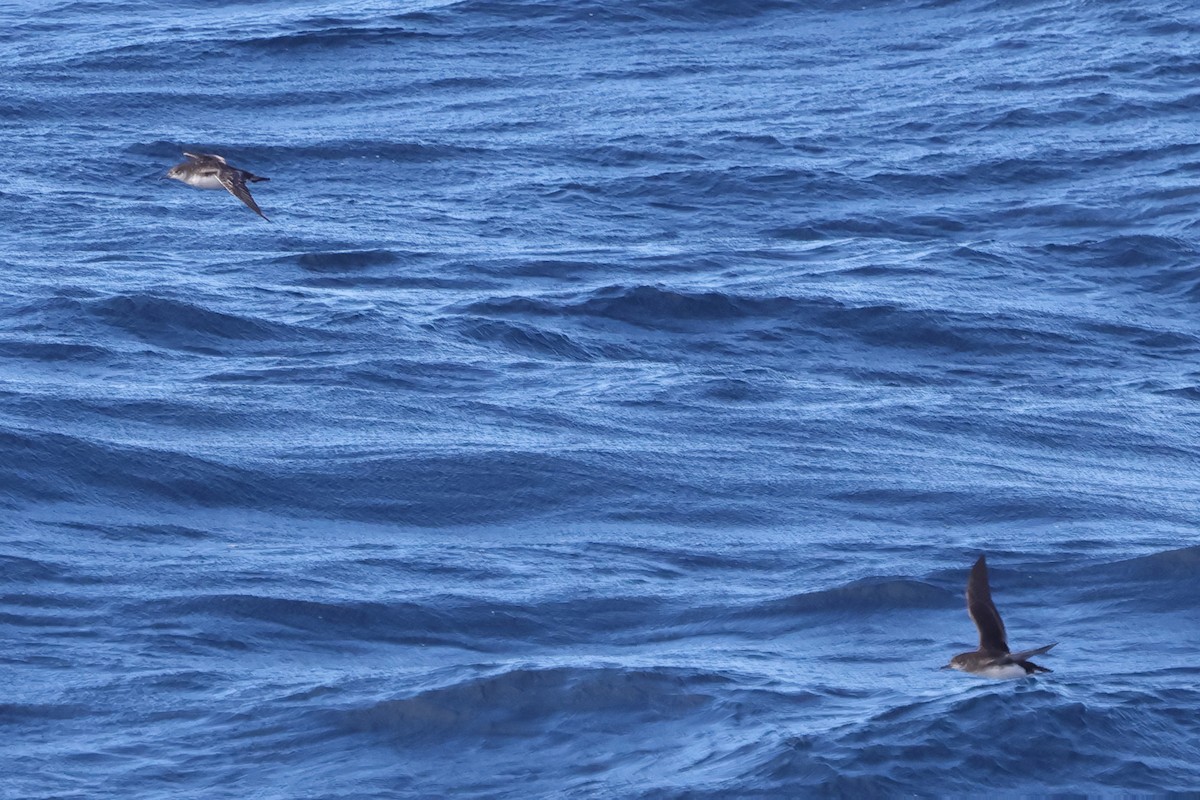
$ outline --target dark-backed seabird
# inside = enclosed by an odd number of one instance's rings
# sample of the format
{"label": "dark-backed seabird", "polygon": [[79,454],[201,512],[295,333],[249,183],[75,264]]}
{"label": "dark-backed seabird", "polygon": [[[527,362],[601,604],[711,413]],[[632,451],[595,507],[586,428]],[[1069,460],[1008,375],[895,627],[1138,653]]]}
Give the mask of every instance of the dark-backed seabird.
{"label": "dark-backed seabird", "polygon": [[167,177],[181,181],[193,187],[204,189],[224,189],[228,191],[265,220],[269,221],[255,202],[246,186],[246,182],[257,182],[270,180],[228,164],[222,156],[211,154],[194,154],[185,152],[184,155],[188,160],[173,167],[166,173]]}
{"label": "dark-backed seabird", "polygon": [[1058,643],[1016,653],[1011,653],[1007,644],[1005,627],[991,597],[985,556],[981,555],[971,570],[966,591],[967,609],[979,632],[979,646],[977,650],[956,655],[945,668],[955,669],[982,677],[998,679],[1017,678],[1051,670],[1028,661],[1029,657],[1045,653]]}

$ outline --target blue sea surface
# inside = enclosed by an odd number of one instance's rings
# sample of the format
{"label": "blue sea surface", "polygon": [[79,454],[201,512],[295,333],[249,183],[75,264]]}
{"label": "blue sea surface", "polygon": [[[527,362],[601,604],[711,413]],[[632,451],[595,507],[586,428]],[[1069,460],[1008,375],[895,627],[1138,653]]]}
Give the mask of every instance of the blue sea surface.
{"label": "blue sea surface", "polygon": [[[0,791],[7,798],[735,798],[1200,792],[1200,6],[1180,0],[814,0],[412,0],[182,0],[31,0],[0,5]],[[977,640],[962,597],[968,569],[983,552],[1014,650],[1058,642],[1038,679],[995,682],[937,669]],[[270,181],[251,185],[267,223],[226,192],[202,192],[163,176],[186,152],[216,153]]]}

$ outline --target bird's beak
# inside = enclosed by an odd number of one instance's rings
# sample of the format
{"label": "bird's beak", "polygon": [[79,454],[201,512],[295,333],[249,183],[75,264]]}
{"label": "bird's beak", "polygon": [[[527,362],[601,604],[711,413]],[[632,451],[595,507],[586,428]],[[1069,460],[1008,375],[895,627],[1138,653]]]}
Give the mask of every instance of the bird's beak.
{"label": "bird's beak", "polygon": [[939,670],[948,670],[953,668],[950,664],[946,664],[937,668]]}

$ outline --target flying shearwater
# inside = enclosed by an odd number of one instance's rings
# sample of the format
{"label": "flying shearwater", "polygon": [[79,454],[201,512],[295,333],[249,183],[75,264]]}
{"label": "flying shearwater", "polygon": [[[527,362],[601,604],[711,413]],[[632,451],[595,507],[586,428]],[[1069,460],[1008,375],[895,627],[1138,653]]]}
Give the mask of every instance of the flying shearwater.
{"label": "flying shearwater", "polygon": [[269,220],[255,202],[246,186],[246,182],[257,182],[270,180],[228,164],[222,156],[211,154],[194,154],[185,152],[184,155],[188,160],[173,167],[166,173],[166,177],[179,180],[193,187],[204,189],[225,189],[248,206],[252,210],[265,220]]}
{"label": "flying shearwater", "polygon": [[1040,672],[1053,671],[1028,661],[1029,657],[1047,652],[1058,643],[1054,643],[1039,648],[1013,653],[1009,651],[1004,624],[991,598],[985,557],[981,555],[971,570],[966,591],[967,609],[979,632],[979,646],[977,650],[956,655],[945,668],[955,669],[982,677],[998,679],[1017,678]]}

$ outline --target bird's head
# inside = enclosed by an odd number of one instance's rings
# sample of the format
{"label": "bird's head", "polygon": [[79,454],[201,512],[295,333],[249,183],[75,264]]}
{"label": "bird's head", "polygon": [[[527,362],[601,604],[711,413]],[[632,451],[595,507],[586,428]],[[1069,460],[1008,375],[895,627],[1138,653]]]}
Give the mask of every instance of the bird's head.
{"label": "bird's head", "polygon": [[970,654],[965,653],[954,656],[949,663],[941,667],[942,670],[951,669],[961,671],[965,671],[967,668],[967,658]]}

